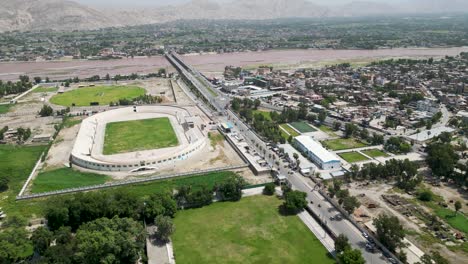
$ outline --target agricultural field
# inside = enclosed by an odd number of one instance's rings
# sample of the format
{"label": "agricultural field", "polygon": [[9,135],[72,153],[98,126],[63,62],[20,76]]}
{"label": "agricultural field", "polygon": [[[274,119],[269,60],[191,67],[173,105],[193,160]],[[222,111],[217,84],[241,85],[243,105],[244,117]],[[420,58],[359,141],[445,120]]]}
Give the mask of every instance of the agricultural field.
{"label": "agricultural field", "polygon": [[333,259],[329,257],[327,250],[302,222],[296,215],[284,216],[279,213],[278,208],[283,202],[277,198],[266,196],[256,196],[242,199],[238,202],[220,202],[202,208],[179,211],[174,220],[176,230],[172,238],[176,258],[178,263],[296,263],[334,263]]}
{"label": "agricultural field", "polygon": [[299,136],[300,134],[287,124],[281,124],[280,127],[281,128],[290,135],[294,137]]}
{"label": "agricultural field", "polygon": [[305,122],[293,122],[289,124],[300,132],[303,133],[315,132],[317,130],[315,129]]}
{"label": "agricultural field", "polygon": [[358,152],[349,152],[345,153],[341,153],[338,155],[346,161],[350,163],[352,163],[364,161],[368,160],[368,158]]}
{"label": "agricultural field", "polygon": [[389,157],[389,155],[383,151],[378,149],[373,149],[369,150],[365,150],[361,152],[373,158],[380,157]]}
{"label": "agricultural field", "polygon": [[322,143],[325,147],[334,151],[349,149],[359,148],[367,146],[365,144],[353,138],[338,138],[340,139],[327,140],[322,142]]}
{"label": "agricultural field", "polygon": [[163,117],[165,118],[148,119],[119,122],[108,123],[105,130],[105,136],[103,154],[108,155],[145,150],[172,147],[179,144],[178,139],[170,122],[169,118]]}
{"label": "agricultural field", "polygon": [[145,89],[135,86],[98,86],[92,87],[80,88],[67,92],[53,96],[50,100],[50,102],[57,105],[68,106],[72,106],[73,104],[76,106],[89,106],[92,102],[96,102],[100,105],[108,105],[112,102],[116,102],[120,99],[133,99],[146,93]]}
{"label": "agricultural field", "polygon": [[72,188],[88,186],[96,185],[105,183],[111,179],[110,177],[98,174],[90,173],[86,173],[74,170],[67,168],[63,168],[39,173],[37,177],[33,182],[31,193],[39,193]]}

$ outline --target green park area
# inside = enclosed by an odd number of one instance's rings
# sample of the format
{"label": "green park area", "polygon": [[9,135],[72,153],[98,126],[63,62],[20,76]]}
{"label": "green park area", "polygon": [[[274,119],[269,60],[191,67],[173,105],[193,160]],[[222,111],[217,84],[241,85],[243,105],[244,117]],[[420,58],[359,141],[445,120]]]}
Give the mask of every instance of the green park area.
{"label": "green park area", "polygon": [[435,212],[438,217],[445,220],[449,225],[458,230],[465,233],[466,234],[468,234],[468,220],[466,216],[462,213],[461,212],[457,213],[454,211],[450,209],[444,208],[439,208],[435,210]]}
{"label": "green park area", "polygon": [[9,112],[10,109],[12,105],[8,104],[4,105],[0,105],[0,114],[3,114]]}
{"label": "green park area", "polygon": [[253,115],[260,114],[265,118],[263,119],[270,121],[272,120],[270,114],[271,113],[267,111],[257,110],[253,110]]}
{"label": "green park area", "polygon": [[322,131],[333,137],[336,137],[337,136],[333,129],[332,129],[329,127],[324,125],[320,125],[319,128]]}
{"label": "green park area", "polygon": [[103,153],[104,155],[108,155],[145,150],[163,148],[176,146],[179,144],[178,139],[168,117],[162,118],[137,120],[120,122],[115,122],[107,124],[105,131],[105,137]]}
{"label": "green park area", "polygon": [[280,127],[281,128],[290,135],[294,137],[299,136],[300,134],[287,124],[281,124]]}
{"label": "green park area", "polygon": [[90,186],[95,185],[102,184],[110,180],[110,177],[98,174],[81,172],[67,168],[63,168],[59,169],[53,170],[39,173],[33,183],[31,191],[33,193],[39,193],[72,188]]}
{"label": "green park area", "polygon": [[373,158],[378,157],[388,157],[389,155],[383,151],[378,149],[372,149],[368,150],[365,150],[361,152]]}
{"label": "green park area", "polygon": [[344,153],[340,153],[339,156],[343,158],[345,160],[350,163],[359,162],[368,160],[368,158],[358,152],[348,152]]}
{"label": "green park area", "polygon": [[90,87],[80,88],[61,94],[54,95],[50,100],[50,102],[57,105],[68,106],[72,106],[73,104],[76,106],[88,106],[94,102],[99,103],[99,105],[108,105],[112,102],[116,102],[120,99],[128,99],[130,100],[136,98],[145,94],[146,90],[142,88],[135,86],[98,86],[94,87]]}
{"label": "green park area", "polygon": [[280,215],[278,208],[283,202],[276,197],[262,196],[242,198],[239,202],[220,202],[202,208],[179,211],[174,220],[176,231],[172,237],[175,255],[178,263],[269,263],[317,263],[326,264],[335,262],[329,256],[327,251],[321,243],[302,222],[296,215],[286,216]]}
{"label": "green park area", "polygon": [[334,151],[349,149],[359,148],[367,146],[365,144],[353,138],[338,138],[340,139],[335,139],[323,141],[322,143],[325,147]]}
{"label": "green park area", "polygon": [[303,133],[315,132],[317,130],[315,129],[305,122],[293,122],[289,124],[300,132]]}
{"label": "green park area", "polygon": [[56,87],[42,87],[42,86],[37,88],[32,92],[35,93],[41,93],[54,92],[58,91],[58,88]]}

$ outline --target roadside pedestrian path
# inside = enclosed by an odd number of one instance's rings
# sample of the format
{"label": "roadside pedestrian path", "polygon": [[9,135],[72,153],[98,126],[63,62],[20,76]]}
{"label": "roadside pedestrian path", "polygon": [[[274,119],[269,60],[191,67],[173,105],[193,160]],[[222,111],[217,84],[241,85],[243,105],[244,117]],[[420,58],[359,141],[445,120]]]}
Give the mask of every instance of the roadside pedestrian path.
{"label": "roadside pedestrian path", "polygon": [[334,245],[334,241],[320,225],[306,210],[298,214],[299,217],[304,223],[314,234],[331,254],[333,255],[335,254]]}

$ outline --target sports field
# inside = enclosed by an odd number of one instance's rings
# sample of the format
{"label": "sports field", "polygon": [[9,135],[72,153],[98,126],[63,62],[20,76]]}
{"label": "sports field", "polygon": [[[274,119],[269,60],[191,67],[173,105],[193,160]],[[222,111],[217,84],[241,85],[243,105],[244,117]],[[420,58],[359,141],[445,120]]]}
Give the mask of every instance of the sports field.
{"label": "sports field", "polygon": [[327,140],[322,142],[323,145],[327,148],[335,151],[340,150],[351,149],[364,147],[367,146],[363,143],[353,138],[347,138],[349,139],[343,138],[338,138],[340,139]]}
{"label": "sports field", "polygon": [[368,160],[368,158],[361,154],[357,152],[349,152],[345,153],[340,153],[339,156],[343,158],[345,160],[350,163],[359,162],[363,161]]}
{"label": "sports field", "polygon": [[60,168],[62,169],[53,170],[45,172],[39,173],[37,177],[33,182],[31,193],[40,193],[71,188],[88,186],[102,184],[110,180],[110,177],[98,174],[90,173],[86,173],[74,170],[67,168]]}
{"label": "sports field", "polygon": [[287,124],[281,124],[280,127],[281,128],[285,131],[290,135],[294,137],[299,136],[300,134]]}
{"label": "sports field", "polygon": [[301,133],[315,132],[317,130],[315,129],[305,122],[293,122],[289,124]]}
{"label": "sports field", "polygon": [[378,149],[372,149],[370,150],[366,150],[361,152],[373,158],[378,157],[386,157],[390,156],[386,153]]}
{"label": "sports field", "polygon": [[106,127],[103,154],[107,155],[146,150],[162,148],[177,146],[179,144],[178,139],[170,122],[169,118],[165,117],[164,118],[148,119],[109,123]]}
{"label": "sports field", "polygon": [[179,211],[174,220],[176,231],[172,237],[175,255],[178,263],[204,264],[209,263],[276,263],[280,264],[287,263],[317,263],[326,264],[335,262],[328,255],[327,251],[317,238],[313,234],[301,221],[297,216],[284,216],[279,213],[278,208],[283,202],[277,198],[268,196],[256,196],[242,199],[238,202],[219,202],[203,208]]}
{"label": "sports field", "polygon": [[57,94],[50,99],[50,102],[57,105],[67,106],[71,106],[75,103],[75,106],[89,106],[93,102],[97,102],[101,105],[108,105],[112,102],[116,102],[120,99],[133,99],[146,93],[145,89],[135,86],[98,86],[94,87],[79,88],[62,94]]}

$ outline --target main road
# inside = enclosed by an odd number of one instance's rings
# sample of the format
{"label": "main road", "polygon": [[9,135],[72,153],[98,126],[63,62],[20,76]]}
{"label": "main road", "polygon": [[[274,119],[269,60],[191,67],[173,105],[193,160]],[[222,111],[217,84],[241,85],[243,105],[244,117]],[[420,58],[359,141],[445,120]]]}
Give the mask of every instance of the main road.
{"label": "main road", "polygon": [[312,211],[318,215],[334,234],[343,234],[347,236],[351,245],[362,252],[367,263],[371,263],[382,264],[387,262],[380,251],[373,253],[366,251],[365,246],[368,241],[359,230],[349,221],[344,218],[340,220],[330,220],[331,217],[339,214],[339,211],[318,192],[315,187],[308,183],[304,177],[293,171],[289,170],[287,164],[283,163],[276,153],[247,125],[230,110],[223,110],[219,108],[220,104],[226,105],[230,102],[216,90],[215,94],[207,92],[207,89],[216,89],[213,87],[206,87],[210,83],[200,81],[199,74],[191,67],[184,64],[175,53],[165,55],[169,58],[168,59],[176,68],[181,74],[185,75],[186,80],[190,80],[195,87],[201,92],[202,96],[205,96],[206,101],[212,103],[211,107],[219,111],[212,117],[220,122],[231,122],[234,126],[234,132],[241,133],[245,137],[251,148],[264,157],[271,168],[275,168],[277,161],[279,164],[278,169],[283,175],[287,175],[289,181],[293,188],[307,193],[308,206]]}

